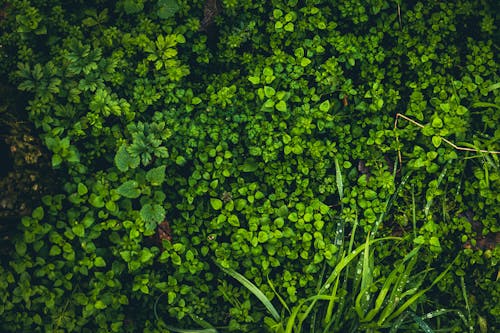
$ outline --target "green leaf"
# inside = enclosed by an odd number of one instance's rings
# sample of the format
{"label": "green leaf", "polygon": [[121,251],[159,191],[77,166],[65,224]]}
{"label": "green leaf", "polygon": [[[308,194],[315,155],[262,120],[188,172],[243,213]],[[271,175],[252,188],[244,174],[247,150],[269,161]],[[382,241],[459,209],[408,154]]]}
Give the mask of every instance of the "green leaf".
{"label": "green leaf", "polygon": [[105,303],[100,300],[99,300],[97,301],[96,301],[95,305],[94,305],[96,309],[104,309],[108,306]]}
{"label": "green leaf", "polygon": [[275,89],[269,86],[264,86],[264,93],[266,97],[270,98],[276,94]]}
{"label": "green leaf", "polygon": [[52,157],[52,166],[55,168],[61,164],[62,162],[62,157],[60,155],[56,154],[55,153]]}
{"label": "green leaf", "polygon": [[49,253],[50,256],[55,256],[60,254],[61,252],[61,250],[59,246],[55,245],[53,245],[50,250]]}
{"label": "green leaf", "polygon": [[[140,213],[141,219],[146,222],[151,222],[154,224],[158,224],[162,222],[165,218],[165,214],[166,214],[165,210],[161,205],[157,204],[153,204],[147,203],[141,208]],[[152,228],[147,228],[150,229]]]}
{"label": "green leaf", "polygon": [[138,188],[138,182],[134,180],[129,180],[124,183],[119,187],[117,189],[118,194],[119,194],[124,197],[129,198],[136,198],[140,196],[141,192]]}
{"label": "green leaf", "polygon": [[325,112],[329,111],[330,107],[330,103],[329,100],[325,100],[327,101],[322,102],[319,107],[320,110],[324,112]]}
{"label": "green leaf", "polygon": [[258,164],[255,160],[251,159],[247,159],[243,165],[242,170],[244,172],[253,172],[257,170],[258,168]]}
{"label": "green leaf", "polygon": [[146,175],[146,179],[154,186],[158,186],[162,184],[164,182],[165,176],[166,166],[159,166],[161,167],[154,168],[148,171]]}
{"label": "green leaf", "polygon": [[286,102],[285,102],[282,100],[277,103],[276,104],[275,106],[278,111],[284,112],[288,109],[287,108]]}
{"label": "green leaf", "polygon": [[102,257],[96,257],[94,261],[94,265],[97,267],[104,267],[106,266],[106,262],[105,261]]}
{"label": "green leaf", "polygon": [[125,145],[122,145],[118,150],[116,155],[115,156],[114,160],[117,167],[120,171],[124,172],[128,170],[129,168],[133,169],[139,166],[140,160],[139,156],[132,157],[127,150]]}
{"label": "green leaf", "polygon": [[221,209],[223,204],[222,200],[221,200],[217,198],[210,198],[210,203],[213,209],[215,210],[219,210]]}
{"label": "green leaf", "polygon": [[44,212],[43,207],[39,206],[38,207],[34,209],[32,213],[32,217],[37,220],[42,220],[44,216]]}
{"label": "green leaf", "polygon": [[124,4],[124,9],[127,14],[132,14],[137,13],[143,10],[144,4],[143,5],[143,0],[125,0],[123,6]]}
{"label": "green leaf", "polygon": [[79,237],[83,237],[85,233],[85,229],[83,225],[82,224],[78,224],[72,227],[72,229],[73,233],[77,236]]}
{"label": "green leaf", "polygon": [[15,246],[16,252],[19,256],[23,256],[25,254],[27,250],[27,246],[25,242],[19,241],[15,243]]}
{"label": "green leaf", "polygon": [[78,187],[77,189],[78,193],[80,196],[84,195],[88,193],[88,190],[85,184],[82,183],[78,183]]}
{"label": "green leaf", "polygon": [[432,127],[437,128],[441,128],[443,127],[443,123],[442,120],[438,117],[437,117],[432,120]]}
{"label": "green leaf", "polygon": [[160,19],[167,19],[174,16],[178,11],[180,8],[177,2],[177,0],[159,0],[158,3],[159,8],[158,9],[157,14]]}
{"label": "green leaf", "polygon": [[442,138],[439,136],[433,136],[432,138],[432,142],[435,147],[438,148],[440,145],[442,141]]}
{"label": "green leaf", "polygon": [[305,67],[311,63],[311,60],[307,58],[302,58],[300,62],[300,65],[303,67]]}
{"label": "green leaf", "polygon": [[227,274],[231,276],[238,281],[258,298],[270,313],[277,322],[281,321],[281,318],[278,312],[271,302],[260,289],[242,275],[230,268],[225,268],[218,263],[216,264]]}
{"label": "green leaf", "polygon": [[238,227],[240,226],[240,222],[237,216],[235,215],[230,215],[228,219],[228,223],[232,225],[233,226]]}
{"label": "green leaf", "polygon": [[256,85],[260,83],[260,78],[257,76],[252,76],[248,77],[248,79],[252,84]]}

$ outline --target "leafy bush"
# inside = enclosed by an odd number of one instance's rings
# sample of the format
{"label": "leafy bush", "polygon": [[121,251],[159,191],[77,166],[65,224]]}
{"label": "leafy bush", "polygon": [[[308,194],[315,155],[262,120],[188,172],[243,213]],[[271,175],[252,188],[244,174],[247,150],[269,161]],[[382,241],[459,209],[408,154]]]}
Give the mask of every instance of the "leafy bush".
{"label": "leafy bush", "polygon": [[[30,96],[25,108],[52,156],[52,166],[63,174],[61,193],[43,198],[43,204],[21,222],[12,257],[2,261],[1,305],[3,331],[159,331],[163,321],[187,328],[203,320],[235,331],[259,331],[264,315],[248,291],[233,283],[213,264],[239,272],[272,300],[275,294],[266,279],[293,305],[316,294],[319,274],[331,272],[344,248],[344,239],[358,227],[359,241],[367,235],[400,235],[408,241],[394,252],[384,243],[377,243],[373,275],[382,281],[372,287],[378,290],[392,270],[389,261],[412,252],[413,244],[425,248],[417,263],[422,269],[431,264],[440,269],[428,273],[431,282],[461,253],[454,270],[436,285],[442,291],[420,299],[423,313],[442,307],[470,309],[470,323],[488,323],[493,331],[498,310],[496,280],[498,217],[500,207],[498,155],[484,151],[498,151],[499,86],[497,46],[493,1],[419,2],[412,4],[383,1],[343,0],[334,6],[327,1],[221,1],[147,0],[97,1],[12,1],[5,9],[0,42],[5,52],[0,60],[1,72]],[[448,320],[444,325],[455,330],[463,329],[461,321]],[[452,148],[444,139],[477,151],[468,152]],[[399,118],[397,129],[392,125],[398,112],[423,126]],[[468,288],[454,287],[462,276]],[[156,320],[152,308],[167,316]],[[464,304],[463,289],[470,293]]]}

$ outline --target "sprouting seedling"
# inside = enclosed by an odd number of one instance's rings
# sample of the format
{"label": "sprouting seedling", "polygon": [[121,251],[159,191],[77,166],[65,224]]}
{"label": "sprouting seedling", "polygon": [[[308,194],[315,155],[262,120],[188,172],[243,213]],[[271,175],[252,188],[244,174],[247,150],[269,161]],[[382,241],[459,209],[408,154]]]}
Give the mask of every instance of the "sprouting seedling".
{"label": "sprouting seedling", "polygon": [[[440,136],[438,136],[441,140],[457,150],[464,151],[474,152],[479,153],[496,154],[500,154],[500,151],[495,151],[479,149],[471,148],[467,147],[459,146],[447,139]],[[394,126],[394,130],[398,129],[397,128],[398,122],[398,118],[400,117],[419,127],[423,129],[425,126],[403,114],[397,112],[395,119]],[[398,158],[401,165],[402,163],[402,159],[401,152],[399,149],[399,139],[396,133],[396,141],[398,144]]]}

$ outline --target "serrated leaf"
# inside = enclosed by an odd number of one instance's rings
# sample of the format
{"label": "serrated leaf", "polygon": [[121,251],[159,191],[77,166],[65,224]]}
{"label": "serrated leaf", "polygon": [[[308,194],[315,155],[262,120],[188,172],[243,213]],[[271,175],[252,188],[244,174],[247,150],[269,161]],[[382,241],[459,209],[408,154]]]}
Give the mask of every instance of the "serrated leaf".
{"label": "serrated leaf", "polygon": [[153,223],[151,224],[156,225],[162,222],[165,218],[165,214],[166,214],[165,210],[161,205],[157,204],[152,204],[148,203],[143,206],[140,211],[140,215],[142,220],[146,222]]}
{"label": "serrated leaf", "polygon": [[176,0],[159,0],[158,3],[159,8],[158,9],[157,14],[160,19],[167,19],[174,16],[180,8]]}
{"label": "serrated leaf", "polygon": [[129,180],[124,183],[119,187],[117,189],[118,194],[119,194],[124,197],[133,199],[139,197],[141,193],[141,192],[138,188],[138,182],[134,180]]}
{"label": "serrated leaf", "polygon": [[128,14],[132,14],[137,13],[143,10],[144,5],[142,0],[125,0],[123,4],[125,12]]}
{"label": "serrated leaf", "polygon": [[122,145],[118,150],[114,160],[117,167],[120,171],[124,172],[128,170],[129,168],[132,169],[136,168],[139,164],[141,159],[137,156],[133,157],[127,150],[125,145]]}
{"label": "serrated leaf", "polygon": [[146,173],[146,178],[153,186],[157,186],[161,185],[164,181],[165,177],[166,166],[159,166],[161,167],[154,168],[150,170]]}

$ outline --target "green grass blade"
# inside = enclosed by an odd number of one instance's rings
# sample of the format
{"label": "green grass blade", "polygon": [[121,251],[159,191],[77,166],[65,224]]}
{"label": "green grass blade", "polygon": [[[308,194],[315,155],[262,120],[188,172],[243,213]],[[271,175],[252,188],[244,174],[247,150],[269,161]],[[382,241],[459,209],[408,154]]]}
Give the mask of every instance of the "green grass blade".
{"label": "green grass blade", "polygon": [[278,312],[272,304],[271,302],[264,294],[260,289],[247,279],[244,276],[230,268],[225,268],[218,264],[221,270],[222,270],[229,275],[235,279],[239,282],[257,297],[270,313],[277,322],[281,322],[281,318]]}
{"label": "green grass blade", "polygon": [[389,333],[396,333],[398,329],[399,329],[404,322],[408,314],[408,312],[404,312],[401,316],[399,316],[397,320],[395,320],[390,329]]}
{"label": "green grass blade", "polygon": [[359,317],[363,317],[366,312],[368,306],[370,301],[371,295],[368,290],[371,286],[373,282],[373,274],[372,276],[373,268],[373,251],[370,251],[370,246],[369,241],[370,235],[368,234],[366,241],[366,246],[363,255],[362,275],[361,280],[361,290],[360,295],[362,295],[360,299],[359,307],[357,308],[358,314],[363,314]]}
{"label": "green grass blade", "polygon": [[336,173],[336,179],[337,187],[339,194],[340,201],[342,204],[343,196],[343,180],[341,171],[339,163],[337,158],[335,156],[334,158],[335,167]]}
{"label": "green grass blade", "polygon": [[[302,324],[314,307],[317,301],[322,300],[331,301],[331,296],[325,295],[316,295],[302,301],[297,305],[293,308],[290,316],[287,321],[287,324],[285,329],[285,333],[300,333]],[[296,319],[297,319],[301,309],[308,302],[312,302],[307,308],[300,318],[297,327],[295,324]],[[295,326],[295,330],[294,329]]]}
{"label": "green grass blade", "polygon": [[[404,289],[407,284],[409,280],[410,274],[418,258],[416,254],[419,248],[416,248],[409,253],[403,260],[402,265],[399,269],[403,269],[403,273],[399,275],[392,291],[387,305],[383,310],[378,321],[378,325],[382,326],[386,320],[390,317],[393,312],[405,295],[404,295]],[[409,260],[408,264],[404,268],[404,263]]]}
{"label": "green grass blade", "polygon": [[447,314],[451,313],[456,314],[461,319],[464,324],[471,331],[469,332],[474,332],[474,329],[469,319],[468,321],[465,316],[461,311],[454,309],[439,309],[434,311],[433,311],[424,315],[420,317],[423,319],[430,319]]}
{"label": "green grass blade", "polygon": [[370,321],[377,315],[380,310],[389,291],[391,286],[395,281],[397,277],[398,269],[394,269],[389,275],[387,279],[385,280],[383,285],[375,301],[375,304],[373,309],[369,311],[365,317],[361,318],[361,321],[369,322]]}
{"label": "green grass blade", "polygon": [[434,331],[424,322],[422,318],[418,317],[415,313],[411,312],[410,313],[411,316],[414,320],[420,327],[425,333],[434,333]]}
{"label": "green grass blade", "polygon": [[465,285],[464,277],[462,275],[461,278],[461,284],[462,294],[464,298],[465,303],[468,316],[468,320],[466,325],[471,333],[475,330],[474,329],[471,323],[472,323],[471,317],[471,313],[466,290]]}
{"label": "green grass blade", "polygon": [[280,302],[287,311],[289,313],[291,312],[286,302],[285,301],[279,294],[276,290],[272,282],[267,275],[267,280],[268,284],[274,293],[277,297]]}
{"label": "green grass blade", "polygon": [[483,102],[476,102],[472,104],[473,109],[474,108],[483,107],[491,107],[495,108],[500,109],[500,105],[494,104],[495,103]]}
{"label": "green grass blade", "polygon": [[170,331],[180,333],[218,333],[218,331],[217,330],[212,328],[200,329],[185,329],[174,327],[169,325],[165,325],[166,328]]}
{"label": "green grass blade", "polygon": [[[436,188],[437,189],[441,183],[447,171],[448,167],[448,166],[451,162],[451,159],[445,166],[439,176],[438,176]],[[430,208],[433,202],[434,198],[434,196],[432,196],[427,202],[424,209],[424,215],[427,216],[428,216]]]}
{"label": "green grass blade", "polygon": [[423,295],[428,291],[444,277],[449,271],[455,262],[458,258],[458,255],[451,264],[440,274],[436,278],[429,287],[423,290],[422,290],[415,294],[410,298],[397,310],[391,315],[389,316],[388,321],[392,320],[398,316],[410,306],[414,303]]}
{"label": "green grass blade", "polygon": [[336,299],[336,294],[337,292],[340,279],[340,275],[338,275],[334,285],[332,289],[331,297],[332,297],[329,303],[328,302],[327,310],[325,316],[325,320],[324,318],[325,323],[329,323],[330,322],[332,317],[334,304]]}
{"label": "green grass blade", "polygon": [[[336,266],[325,283],[320,290],[319,294],[323,294],[326,290],[330,288],[330,287],[333,282],[345,267],[352,262],[352,260],[356,258],[365,248],[366,244],[362,244],[348,255],[342,258]],[[368,244],[373,244],[377,242],[388,240],[400,240],[403,238],[390,236],[391,237],[385,237],[371,240]]]}
{"label": "green grass blade", "polygon": [[378,230],[379,226],[391,208],[392,206],[392,202],[396,199],[399,194],[400,190],[404,187],[409,178],[412,173],[410,170],[403,178],[393,194],[387,198],[384,208],[378,219],[375,223],[374,227],[372,228],[371,235],[370,233],[371,238],[375,238],[375,236]]}

